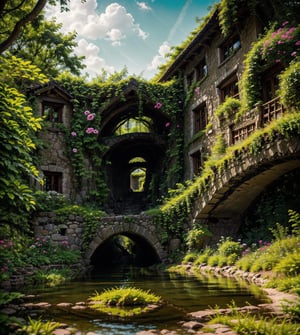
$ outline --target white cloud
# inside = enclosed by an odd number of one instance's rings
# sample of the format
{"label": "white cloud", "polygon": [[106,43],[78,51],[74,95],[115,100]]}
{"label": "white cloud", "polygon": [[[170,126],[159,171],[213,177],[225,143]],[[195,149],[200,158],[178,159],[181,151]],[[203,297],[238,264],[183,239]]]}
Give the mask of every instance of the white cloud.
{"label": "white cloud", "polygon": [[99,54],[100,49],[94,44],[89,42],[84,39],[80,39],[78,43],[78,45],[75,50],[76,54],[81,55],[86,57],[84,61],[83,62],[86,66],[86,67],[83,71],[88,73],[91,77],[93,77],[100,74],[103,68],[106,72],[111,73],[115,72],[115,68],[106,64],[105,60],[100,57]]}
{"label": "white cloud", "polygon": [[161,45],[160,46],[158,52],[158,54],[154,56],[150,65],[148,65],[147,70],[148,71],[157,70],[157,68],[165,62],[167,58],[167,55],[170,51],[170,46],[168,42],[166,41]]}
{"label": "white cloud", "polygon": [[151,7],[145,2],[137,2],[139,1],[136,2],[139,8],[144,11],[151,11]]}
{"label": "white cloud", "polygon": [[70,0],[70,11],[61,13],[58,6],[55,7],[51,6],[47,7],[47,17],[55,16],[58,22],[63,23],[62,32],[76,31],[79,37],[93,40],[100,39],[107,39],[111,41],[112,45],[120,45],[122,40],[128,36],[134,34],[143,39],[147,38],[148,34],[140,28],[140,25],[136,23],[132,15],[128,13],[125,7],[117,3],[112,3],[108,5],[103,13],[98,14],[96,10],[97,8],[97,0],[88,0],[82,4],[80,0]]}

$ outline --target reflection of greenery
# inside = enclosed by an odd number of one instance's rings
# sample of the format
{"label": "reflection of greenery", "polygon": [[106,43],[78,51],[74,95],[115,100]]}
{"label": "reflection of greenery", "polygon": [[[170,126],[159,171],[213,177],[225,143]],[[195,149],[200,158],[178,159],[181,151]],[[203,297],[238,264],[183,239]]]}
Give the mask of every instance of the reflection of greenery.
{"label": "reflection of greenery", "polygon": [[98,292],[88,300],[92,301],[91,302],[91,308],[95,309],[102,312],[113,315],[125,317],[126,316],[131,316],[139,314],[149,310],[149,304],[156,304],[160,303],[161,299],[160,297],[153,294],[148,291],[144,291],[140,289],[129,287],[122,287],[120,288],[114,288],[106,290],[99,294]]}
{"label": "reflection of greenery", "polygon": [[119,307],[109,306],[100,303],[96,303],[91,306],[91,307],[96,310],[100,312],[102,312],[106,314],[121,317],[129,317],[141,314],[142,313],[146,312],[150,309],[146,306],[140,307],[141,306],[135,307],[123,307],[117,306]]}

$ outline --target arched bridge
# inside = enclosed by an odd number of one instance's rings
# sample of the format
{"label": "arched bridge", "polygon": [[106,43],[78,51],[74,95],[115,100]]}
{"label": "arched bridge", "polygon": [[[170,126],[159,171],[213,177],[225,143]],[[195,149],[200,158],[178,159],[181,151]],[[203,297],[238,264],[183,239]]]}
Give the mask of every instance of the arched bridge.
{"label": "arched bridge", "polygon": [[[241,225],[241,216],[258,196],[274,181],[290,171],[300,168],[300,146],[299,135],[287,139],[278,137],[271,141],[266,141],[258,154],[252,154],[246,150],[237,152],[238,158],[231,161],[221,173],[216,172],[213,178],[207,180],[206,191],[195,200],[190,222],[197,220],[208,224],[215,237],[215,241],[219,240],[221,235],[233,235]],[[120,216],[105,218],[106,222],[105,227],[100,227],[90,245],[86,254],[86,260],[95,262],[100,246],[115,235],[125,235],[136,241],[142,254],[150,253],[152,260],[163,260],[170,248],[165,250],[161,243],[161,232],[150,217],[136,215],[134,216]]]}

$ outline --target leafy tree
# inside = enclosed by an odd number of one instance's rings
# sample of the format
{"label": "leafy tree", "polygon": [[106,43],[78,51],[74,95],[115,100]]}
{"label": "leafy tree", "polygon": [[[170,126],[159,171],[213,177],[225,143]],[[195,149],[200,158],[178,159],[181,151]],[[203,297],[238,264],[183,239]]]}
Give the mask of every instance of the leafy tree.
{"label": "leafy tree", "polygon": [[[61,10],[68,10],[68,5],[70,0],[1,0],[0,3],[0,54],[4,52],[14,41],[18,37],[25,25],[35,19],[41,12],[44,8],[47,3],[53,5],[58,2],[59,2],[61,6]],[[86,0],[80,0],[83,2]]]}
{"label": "leafy tree", "polygon": [[0,56],[0,158],[0,233],[3,234],[5,227],[21,229],[25,228],[26,216],[33,207],[35,203],[29,184],[30,177],[38,179],[38,172],[33,163],[33,152],[36,146],[34,133],[41,128],[41,118],[35,117],[31,108],[27,103],[25,95],[21,93],[17,88],[17,84],[21,81],[34,81],[47,82],[46,77],[41,74],[39,69],[33,65],[28,61],[24,61],[13,56]]}
{"label": "leafy tree", "polygon": [[46,21],[43,15],[39,15],[34,21],[26,25],[20,35],[8,50],[14,55],[25,60],[29,60],[41,69],[43,73],[52,77],[56,77],[61,71],[67,70],[76,75],[80,75],[80,69],[84,68],[82,61],[83,57],[76,56],[73,52],[74,48],[77,44],[75,41],[76,33],[69,33],[65,35],[59,31],[62,25],[63,24],[57,24],[54,20],[50,21]]}

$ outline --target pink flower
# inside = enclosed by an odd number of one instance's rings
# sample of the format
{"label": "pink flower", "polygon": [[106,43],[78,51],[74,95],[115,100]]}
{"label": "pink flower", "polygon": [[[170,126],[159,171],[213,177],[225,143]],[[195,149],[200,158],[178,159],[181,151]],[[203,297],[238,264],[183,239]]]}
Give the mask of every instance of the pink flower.
{"label": "pink flower", "polygon": [[73,148],[72,151],[73,153],[77,153],[78,151],[78,149],[77,148]]}
{"label": "pink flower", "polygon": [[198,94],[200,93],[200,87],[196,87],[195,89],[195,93]]}
{"label": "pink flower", "polygon": [[74,131],[72,131],[71,134],[74,138],[75,137],[77,136],[77,133]]}
{"label": "pink flower", "polygon": [[290,22],[286,21],[282,23],[282,27],[286,26],[286,25]]}
{"label": "pink flower", "polygon": [[170,127],[171,123],[169,122],[168,121],[165,125],[165,127]]}
{"label": "pink flower", "polygon": [[296,56],[296,51],[295,51],[291,53],[291,56],[294,57]]}
{"label": "pink flower", "polygon": [[90,114],[90,111],[86,110],[84,113],[85,116],[86,114],[86,116]]}
{"label": "pink flower", "polygon": [[162,103],[158,102],[157,102],[154,107],[154,108],[159,109],[162,107]]}
{"label": "pink flower", "polygon": [[94,119],[95,117],[95,113],[91,113],[87,115],[87,120],[90,121]]}
{"label": "pink flower", "polygon": [[93,133],[96,134],[100,133],[99,132],[98,129],[93,129]]}
{"label": "pink flower", "polygon": [[89,134],[93,133],[94,132],[94,128],[90,127],[86,129],[86,133]]}
{"label": "pink flower", "polygon": [[300,41],[298,41],[294,44],[297,46],[300,46]]}
{"label": "pink flower", "polygon": [[276,59],[275,62],[278,63],[280,62],[280,59]]}

